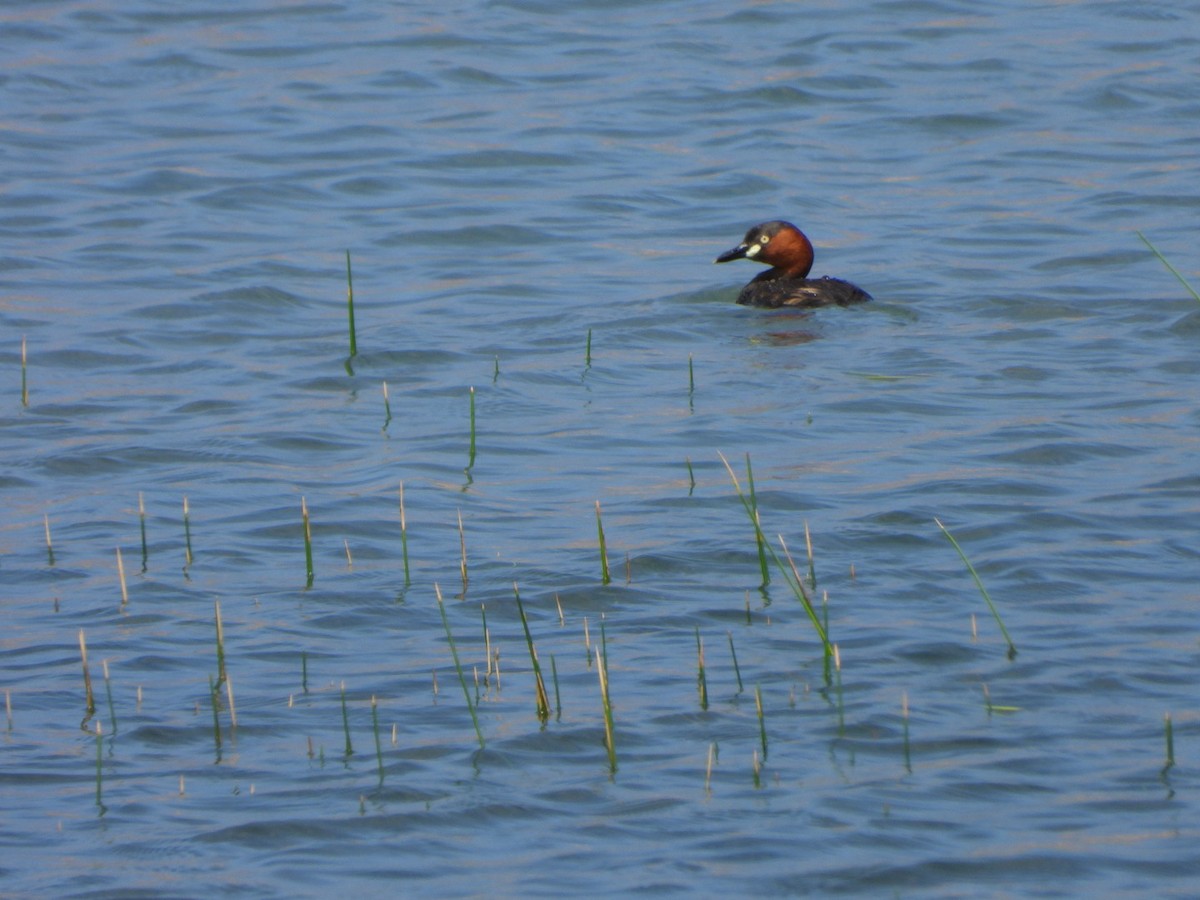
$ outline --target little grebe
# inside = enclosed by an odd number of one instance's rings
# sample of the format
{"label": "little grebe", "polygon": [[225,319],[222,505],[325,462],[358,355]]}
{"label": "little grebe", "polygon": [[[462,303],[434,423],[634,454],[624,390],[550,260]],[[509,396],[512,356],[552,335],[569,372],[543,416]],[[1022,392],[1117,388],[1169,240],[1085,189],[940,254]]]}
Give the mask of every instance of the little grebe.
{"label": "little grebe", "polygon": [[807,278],[814,260],[813,247],[807,237],[794,225],[785,221],[771,221],[754,226],[748,231],[740,244],[715,258],[715,264],[743,258],[750,259],[772,266],[768,271],[760,273],[743,288],[737,299],[738,304],[768,308],[791,307],[801,308],[834,305],[843,306],[870,300],[870,295],[851,283],[831,277]]}

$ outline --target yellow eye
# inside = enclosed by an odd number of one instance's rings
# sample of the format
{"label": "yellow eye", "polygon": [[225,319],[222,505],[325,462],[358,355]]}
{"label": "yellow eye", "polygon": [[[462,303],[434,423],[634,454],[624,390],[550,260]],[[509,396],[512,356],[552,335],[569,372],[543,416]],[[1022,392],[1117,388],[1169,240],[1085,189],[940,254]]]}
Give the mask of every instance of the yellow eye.
{"label": "yellow eye", "polygon": [[771,238],[767,235],[762,235],[759,239],[760,243],[764,245],[768,243]]}

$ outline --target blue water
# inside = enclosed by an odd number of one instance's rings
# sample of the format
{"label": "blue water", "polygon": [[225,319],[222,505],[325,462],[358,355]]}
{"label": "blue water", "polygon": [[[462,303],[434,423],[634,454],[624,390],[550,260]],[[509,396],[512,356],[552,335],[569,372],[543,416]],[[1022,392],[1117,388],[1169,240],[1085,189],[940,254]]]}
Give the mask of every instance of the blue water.
{"label": "blue water", "polygon": [[[6,896],[534,895],[1193,896],[1197,885],[1197,473],[1200,305],[1137,237],[1140,230],[1197,286],[1200,4],[724,3],[195,4],[12,1],[0,9],[0,234],[0,500],[0,687],[8,698],[0,776],[0,893]],[[711,265],[752,223],[784,216],[817,244],[816,272],[851,279],[877,298],[871,305],[799,315],[742,309],[732,302],[756,265]],[[842,667],[827,674],[812,623],[777,568],[764,589],[752,530],[720,453],[746,489],[748,455],[764,534],[794,555],[824,619]],[[522,597],[552,707],[543,725],[513,584]],[[977,570],[1017,650],[1015,659],[970,573],[936,523],[949,528]],[[607,656],[617,766],[609,767],[596,656]],[[358,347],[348,353],[345,251],[352,257]],[[464,697],[437,605],[439,589],[464,671]],[[84,632],[96,710],[88,714],[78,638]],[[301,502],[310,512],[314,575],[306,574]],[[612,577],[602,584],[597,501]],[[709,702],[700,702],[697,643],[702,641]],[[220,603],[226,683],[220,680],[215,618]]]}

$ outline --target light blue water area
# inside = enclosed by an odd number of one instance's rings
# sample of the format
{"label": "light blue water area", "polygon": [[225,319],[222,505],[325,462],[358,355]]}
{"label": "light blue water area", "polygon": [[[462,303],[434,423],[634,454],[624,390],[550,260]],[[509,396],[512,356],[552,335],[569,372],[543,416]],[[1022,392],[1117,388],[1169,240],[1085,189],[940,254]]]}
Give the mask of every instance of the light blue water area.
{"label": "light blue water area", "polygon": [[[11,707],[3,732],[0,892],[7,896],[381,895],[746,894],[949,896],[1192,896],[1197,880],[1197,475],[1200,306],[1136,236],[1140,230],[1197,285],[1200,9],[1198,4],[728,3],[181,4],[14,1],[0,10],[0,367],[7,375],[0,405],[0,684]],[[781,216],[802,225],[817,246],[816,271],[860,283],[875,303],[803,314],[743,309],[732,302],[755,264],[710,265],[754,223]],[[841,661],[827,673],[814,626],[777,568],[763,589],[753,532],[720,453],[746,489],[749,456],[762,529],[778,554],[788,546]],[[946,524],[977,569],[1018,650],[1014,659],[969,572],[934,520]],[[552,709],[542,724],[513,585],[519,588]],[[617,770],[607,756],[597,653],[607,658]],[[352,252],[358,353],[348,357],[345,251]],[[439,588],[463,669],[465,697],[435,597]],[[301,502],[310,512],[314,578],[307,584]],[[87,715],[79,634],[84,633],[96,711]],[[613,581],[601,584],[597,502]],[[220,603],[226,680],[219,671],[216,605]]]}

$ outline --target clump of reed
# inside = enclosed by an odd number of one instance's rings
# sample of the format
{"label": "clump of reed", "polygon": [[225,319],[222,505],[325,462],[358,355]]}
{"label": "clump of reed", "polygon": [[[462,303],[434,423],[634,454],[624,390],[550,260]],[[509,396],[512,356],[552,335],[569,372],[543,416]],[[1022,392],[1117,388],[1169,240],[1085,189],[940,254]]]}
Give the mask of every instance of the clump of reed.
{"label": "clump of reed", "polygon": [[1014,659],[1017,655],[1017,649],[1009,634],[997,609],[979,575],[959,544],[941,521],[935,518],[935,522],[957,552],[974,580],[982,596],[993,615],[1008,646],[1007,655],[1010,660]]}
{"label": "clump of reed", "polygon": [[744,491],[731,465],[723,454],[718,453],[730,476],[736,492],[753,527],[764,586],[769,582],[769,574],[766,559],[769,555],[797,600],[801,603],[822,645],[824,656],[824,677],[827,685],[832,683],[832,668],[834,649],[828,635],[826,627],[814,606],[781,535],[777,537],[787,561],[787,566],[766,539],[762,529],[756,500],[753,493],[753,476],[748,453],[746,457],[749,492]]}

